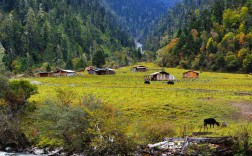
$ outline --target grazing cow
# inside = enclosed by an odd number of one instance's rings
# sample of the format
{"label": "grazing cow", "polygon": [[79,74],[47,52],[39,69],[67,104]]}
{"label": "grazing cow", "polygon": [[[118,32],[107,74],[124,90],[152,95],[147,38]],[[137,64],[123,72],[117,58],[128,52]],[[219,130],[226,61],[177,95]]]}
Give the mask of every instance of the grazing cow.
{"label": "grazing cow", "polygon": [[219,122],[218,122],[213,118],[206,118],[208,119],[204,119],[204,128],[207,128],[208,123],[210,125],[210,129],[213,124],[213,129],[215,124],[218,126],[220,126]]}
{"label": "grazing cow", "polygon": [[150,84],[150,81],[144,81],[144,84]]}
{"label": "grazing cow", "polygon": [[170,85],[174,85],[174,82],[172,81],[168,81],[167,84]]}

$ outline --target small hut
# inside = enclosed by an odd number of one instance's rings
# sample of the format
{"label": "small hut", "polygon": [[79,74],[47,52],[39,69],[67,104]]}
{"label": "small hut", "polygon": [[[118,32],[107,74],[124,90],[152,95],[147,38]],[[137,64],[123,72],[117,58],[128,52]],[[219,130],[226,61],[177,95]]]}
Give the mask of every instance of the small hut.
{"label": "small hut", "polygon": [[41,72],[37,74],[39,75],[37,76],[42,77],[52,77],[53,76],[53,72]]}
{"label": "small hut", "polygon": [[98,69],[93,69],[91,73],[91,71],[89,72],[90,74],[101,75],[110,75],[115,74],[115,70],[114,70],[110,68],[96,68]]}
{"label": "small hut", "polygon": [[193,71],[194,70],[190,70],[188,71],[183,73],[183,78],[199,78],[199,72]]}
{"label": "small hut", "polygon": [[175,79],[174,76],[173,76],[168,73],[164,71],[159,71],[161,72],[156,72],[149,75],[145,76],[145,78],[148,78],[152,81],[168,81],[171,79],[169,78]]}
{"label": "small hut", "polygon": [[71,70],[66,70],[60,69],[56,71],[52,74],[55,76],[76,76],[76,72]]}
{"label": "small hut", "polygon": [[110,68],[105,68],[106,72],[107,75],[111,75],[115,74],[115,70]]}
{"label": "small hut", "polygon": [[133,67],[132,70],[132,71],[137,72],[145,72],[149,69],[145,66],[135,66],[137,67]]}

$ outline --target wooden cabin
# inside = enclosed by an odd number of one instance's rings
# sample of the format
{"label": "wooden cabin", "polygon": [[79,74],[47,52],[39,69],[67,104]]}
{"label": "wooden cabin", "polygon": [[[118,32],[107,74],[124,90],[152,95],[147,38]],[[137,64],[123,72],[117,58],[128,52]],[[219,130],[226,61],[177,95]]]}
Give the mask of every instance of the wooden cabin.
{"label": "wooden cabin", "polygon": [[75,71],[70,70],[66,70],[60,69],[56,71],[52,74],[55,76],[76,76],[77,75]]}
{"label": "wooden cabin", "polygon": [[53,76],[53,72],[41,72],[37,74],[39,75],[37,76],[42,77],[52,77]]}
{"label": "wooden cabin", "polygon": [[132,70],[132,71],[137,72],[145,72],[149,69],[145,66],[135,66],[137,67],[133,67]]}
{"label": "wooden cabin", "polygon": [[167,81],[171,80],[171,77],[174,81],[175,80],[174,76],[173,76],[168,73],[164,71],[159,71],[161,72],[156,72],[149,75],[145,76],[145,79],[148,78],[152,81]]}
{"label": "wooden cabin", "polygon": [[183,74],[183,78],[199,78],[199,72],[193,71],[194,70],[190,70],[184,73]]}
{"label": "wooden cabin", "polygon": [[93,69],[89,71],[89,74],[102,75],[110,75],[115,74],[115,70],[108,68],[104,68],[100,69],[102,68],[96,68],[98,69]]}
{"label": "wooden cabin", "polygon": [[107,75],[111,75],[115,74],[115,70],[110,68],[105,68],[106,72]]}

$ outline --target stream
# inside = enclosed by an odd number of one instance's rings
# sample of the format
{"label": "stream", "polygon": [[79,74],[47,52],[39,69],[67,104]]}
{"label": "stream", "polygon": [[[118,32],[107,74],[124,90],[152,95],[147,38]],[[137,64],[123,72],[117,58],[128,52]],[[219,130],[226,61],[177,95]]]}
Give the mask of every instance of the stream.
{"label": "stream", "polygon": [[136,40],[135,39],[135,44],[137,49],[140,48],[141,49],[141,53],[143,53],[143,44],[139,42]]}
{"label": "stream", "polygon": [[28,154],[17,153],[13,153],[1,152],[0,150],[0,156],[34,156],[36,155]]}

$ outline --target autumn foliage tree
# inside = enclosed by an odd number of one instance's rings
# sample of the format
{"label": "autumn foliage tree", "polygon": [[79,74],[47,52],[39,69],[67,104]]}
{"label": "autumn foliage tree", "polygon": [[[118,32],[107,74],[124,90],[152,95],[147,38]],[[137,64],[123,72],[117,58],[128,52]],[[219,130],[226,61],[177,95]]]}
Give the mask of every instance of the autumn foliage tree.
{"label": "autumn foliage tree", "polygon": [[[181,5],[186,6],[183,13],[187,12],[186,19],[182,17],[176,18],[175,12],[179,13],[183,10],[176,10],[176,7],[172,11],[168,13],[167,18],[173,14],[174,18],[183,23],[180,25],[173,20],[164,21],[164,19],[160,22],[166,22],[164,26],[171,25],[161,36],[160,38],[171,38],[168,44],[161,47],[157,52],[157,60],[159,65],[166,66],[173,66],[171,67],[179,66],[184,68],[201,69],[217,71],[240,72],[250,72],[251,62],[251,53],[252,49],[251,42],[252,34],[251,36],[252,25],[252,10],[251,12],[252,5],[251,1],[232,1],[232,2],[223,0],[211,1],[205,1],[201,3],[200,0],[195,1],[183,0],[177,7]],[[179,38],[177,44],[173,44],[174,42],[175,36]],[[174,30],[174,26],[178,26],[178,28]],[[158,30],[155,34],[159,34]],[[162,43],[161,39],[160,43]]]}

